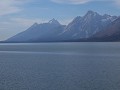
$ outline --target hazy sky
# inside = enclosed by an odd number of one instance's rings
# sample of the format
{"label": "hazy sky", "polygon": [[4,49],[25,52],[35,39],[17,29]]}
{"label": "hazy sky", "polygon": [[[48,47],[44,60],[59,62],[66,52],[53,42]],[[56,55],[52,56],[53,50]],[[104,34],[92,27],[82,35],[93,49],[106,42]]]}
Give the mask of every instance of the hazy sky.
{"label": "hazy sky", "polygon": [[29,27],[34,23],[37,22],[39,23],[46,22],[53,18],[54,18],[61,22],[59,23],[66,24],[71,21],[71,20],[77,16],[83,16],[88,10],[92,10],[97,12],[101,14],[105,14],[116,15],[120,15],[120,0],[0,0],[0,40],[4,40],[11,36],[16,34],[17,33],[27,29]]}

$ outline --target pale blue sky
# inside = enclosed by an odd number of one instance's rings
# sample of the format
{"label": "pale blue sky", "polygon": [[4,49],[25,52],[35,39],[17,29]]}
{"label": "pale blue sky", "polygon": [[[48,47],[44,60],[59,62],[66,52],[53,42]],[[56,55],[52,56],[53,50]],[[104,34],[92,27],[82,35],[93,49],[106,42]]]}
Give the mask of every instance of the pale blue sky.
{"label": "pale blue sky", "polygon": [[42,22],[46,22],[53,18],[54,18],[61,22],[59,23],[66,24],[71,21],[71,20],[77,16],[83,16],[88,10],[92,10],[97,12],[100,14],[105,14],[115,15],[119,16],[120,14],[120,0],[0,0],[0,40],[4,40],[17,33],[25,30],[35,22],[42,23]]}

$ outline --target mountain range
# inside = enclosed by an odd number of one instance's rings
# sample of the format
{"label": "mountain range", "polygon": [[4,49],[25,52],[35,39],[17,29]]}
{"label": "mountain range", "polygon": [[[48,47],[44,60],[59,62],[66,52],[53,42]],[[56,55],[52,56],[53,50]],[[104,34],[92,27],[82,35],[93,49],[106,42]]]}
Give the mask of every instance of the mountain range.
{"label": "mountain range", "polygon": [[74,18],[72,22],[71,22],[67,25],[61,25],[57,20],[53,19],[46,23],[40,23],[42,24],[35,23],[30,27],[26,30],[6,40],[5,42],[51,42],[68,41],[119,41],[120,39],[120,17],[116,16],[112,16],[107,14],[101,15],[96,12],[92,11],[88,11],[84,16],[78,16],[75,18]]}

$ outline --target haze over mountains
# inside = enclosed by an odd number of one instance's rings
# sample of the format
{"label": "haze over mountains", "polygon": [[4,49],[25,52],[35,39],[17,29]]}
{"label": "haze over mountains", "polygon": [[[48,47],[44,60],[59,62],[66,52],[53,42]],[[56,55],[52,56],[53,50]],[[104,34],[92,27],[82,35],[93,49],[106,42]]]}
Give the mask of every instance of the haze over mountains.
{"label": "haze over mountains", "polygon": [[[5,41],[8,42],[41,42],[58,41],[81,41],[83,39],[94,40],[98,40],[99,37],[102,40],[100,41],[104,40],[103,37],[105,37],[109,38],[110,36],[114,36],[118,35],[119,37],[120,33],[120,17],[116,16],[106,15],[108,14],[101,15],[96,12],[92,11],[88,11],[85,15],[81,17],[82,16],[76,16],[78,17],[74,18],[72,22],[71,22],[67,25],[61,25],[57,20],[53,19],[46,23],[39,24],[37,23],[33,24],[31,27],[24,31],[12,37]],[[119,36],[118,34],[119,31]]]}

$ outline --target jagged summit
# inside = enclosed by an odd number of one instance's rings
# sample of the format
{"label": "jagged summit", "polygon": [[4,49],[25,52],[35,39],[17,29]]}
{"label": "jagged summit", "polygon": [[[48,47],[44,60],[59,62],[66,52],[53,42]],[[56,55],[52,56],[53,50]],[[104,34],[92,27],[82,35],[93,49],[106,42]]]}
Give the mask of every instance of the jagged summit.
{"label": "jagged summit", "polygon": [[95,16],[100,15],[98,13],[91,10],[89,10],[86,14],[85,16]]}
{"label": "jagged summit", "polygon": [[37,23],[34,23],[32,26],[34,27],[40,24]]}
{"label": "jagged summit", "polygon": [[73,22],[74,20],[74,22],[79,21],[83,18],[80,16],[76,16],[78,17],[74,18]]}
{"label": "jagged summit", "polygon": [[89,9],[87,13],[97,13],[94,11],[90,10]]}
{"label": "jagged summit", "polygon": [[111,17],[111,15],[105,14],[102,16],[107,17]]}
{"label": "jagged summit", "polygon": [[38,23],[34,23],[30,28],[29,26],[29,29],[33,29],[39,25]]}
{"label": "jagged summit", "polygon": [[48,23],[56,25],[60,25],[60,24],[57,20],[53,18],[54,19],[51,19]]}

